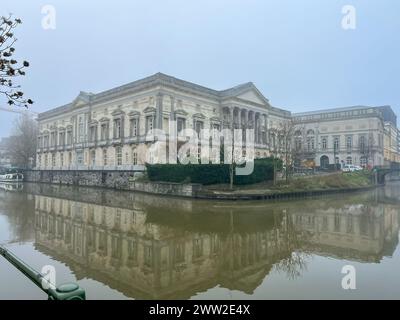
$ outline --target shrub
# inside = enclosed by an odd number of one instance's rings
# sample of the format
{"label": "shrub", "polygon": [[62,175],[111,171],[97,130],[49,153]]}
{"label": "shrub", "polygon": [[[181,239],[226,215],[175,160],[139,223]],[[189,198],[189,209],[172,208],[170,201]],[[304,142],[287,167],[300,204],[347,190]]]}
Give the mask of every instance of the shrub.
{"label": "shrub", "polygon": [[[146,164],[147,174],[150,181],[159,181],[180,183],[185,182],[197,183],[205,185],[218,184],[225,184],[230,182],[230,166],[227,164],[190,164],[186,165],[178,164]],[[254,165],[254,170],[252,174],[245,176],[240,176],[234,175],[234,184],[239,185],[243,185],[257,183],[274,179],[273,178],[273,168],[274,166],[272,158],[266,158],[262,159],[256,159]],[[276,160],[278,169],[282,169],[282,161],[277,159]]]}

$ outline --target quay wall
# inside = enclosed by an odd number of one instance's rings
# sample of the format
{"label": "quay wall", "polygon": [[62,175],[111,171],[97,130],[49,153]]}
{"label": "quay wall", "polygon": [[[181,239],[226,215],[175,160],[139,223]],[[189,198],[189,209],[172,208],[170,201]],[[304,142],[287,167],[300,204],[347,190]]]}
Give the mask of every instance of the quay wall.
{"label": "quay wall", "polygon": [[146,182],[136,181],[135,172],[131,171],[104,171],[64,170],[60,171],[52,170],[32,170],[25,172],[24,177],[26,182],[54,184],[61,185],[92,187],[107,188],[119,190],[134,191],[143,192],[152,194],[185,197],[195,197],[201,191],[202,186],[198,184],[184,184],[176,183],[154,182]]}

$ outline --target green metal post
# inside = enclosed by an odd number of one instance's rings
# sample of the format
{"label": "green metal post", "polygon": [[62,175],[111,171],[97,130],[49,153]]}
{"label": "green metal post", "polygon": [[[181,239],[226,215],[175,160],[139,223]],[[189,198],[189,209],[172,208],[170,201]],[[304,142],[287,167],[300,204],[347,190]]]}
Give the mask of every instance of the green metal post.
{"label": "green metal post", "polygon": [[7,260],[27,277],[43,291],[47,294],[50,300],[86,300],[85,290],[81,288],[75,283],[64,284],[57,287],[48,282],[48,280],[41,274],[25,263],[4,247],[0,245],[0,256],[2,256]]}

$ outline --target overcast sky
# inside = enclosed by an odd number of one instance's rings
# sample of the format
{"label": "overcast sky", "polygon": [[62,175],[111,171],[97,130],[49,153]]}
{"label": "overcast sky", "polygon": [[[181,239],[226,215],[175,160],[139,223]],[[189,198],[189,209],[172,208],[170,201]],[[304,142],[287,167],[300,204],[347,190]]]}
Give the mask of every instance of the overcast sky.
{"label": "overcast sky", "polygon": [[[200,0],[112,0],[107,1],[55,0],[44,1],[28,0],[1,0],[0,15],[11,13],[23,20],[23,24],[16,30],[18,55],[32,64],[21,84],[26,94],[34,100],[33,111],[40,112],[71,102],[81,90],[96,93],[159,72],[164,73],[216,89],[223,89],[252,80],[273,105],[293,111],[309,111],[322,108],[358,105],[390,105],[400,114],[400,94],[398,78],[400,74],[400,1],[396,0]],[[342,7],[349,4],[356,8],[356,30],[343,30],[342,25]],[[56,10],[56,30],[42,28],[42,6],[52,4]],[[1,111],[0,137],[10,133],[15,115]],[[5,106],[6,100],[0,97],[0,105]]]}

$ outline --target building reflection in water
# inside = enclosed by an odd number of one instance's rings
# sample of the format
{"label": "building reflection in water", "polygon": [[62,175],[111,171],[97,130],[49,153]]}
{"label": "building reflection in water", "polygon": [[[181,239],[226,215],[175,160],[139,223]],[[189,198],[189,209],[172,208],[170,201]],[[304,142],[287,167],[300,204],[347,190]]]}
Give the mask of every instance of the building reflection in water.
{"label": "building reflection in water", "polygon": [[35,245],[37,249],[67,264],[74,272],[78,279],[93,278],[136,299],[184,299],[218,285],[250,294],[258,287],[269,273],[277,269],[288,271],[288,277],[298,275],[306,262],[304,258],[309,253],[367,262],[378,262],[385,256],[392,254],[398,242],[398,212],[395,205],[382,203],[370,194],[352,196],[345,199],[329,198],[312,201],[279,203],[266,205],[258,203],[238,203],[232,204],[159,198],[143,195],[131,195],[127,193],[115,193],[112,201],[108,201],[106,193],[93,198],[89,193],[81,192],[75,197],[54,189],[50,192],[40,192],[35,195]]}

